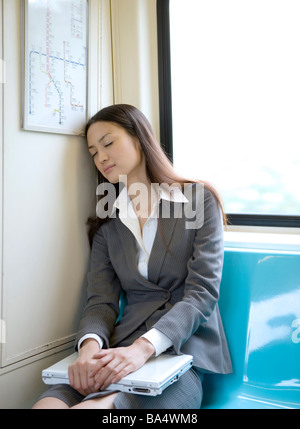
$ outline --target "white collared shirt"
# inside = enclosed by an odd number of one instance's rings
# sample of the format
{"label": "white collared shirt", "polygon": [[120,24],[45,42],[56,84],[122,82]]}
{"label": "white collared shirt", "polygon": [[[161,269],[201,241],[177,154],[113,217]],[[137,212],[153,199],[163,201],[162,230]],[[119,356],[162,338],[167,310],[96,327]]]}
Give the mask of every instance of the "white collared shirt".
{"label": "white collared shirt", "polygon": [[[119,217],[122,222],[132,233],[136,239],[138,255],[138,269],[140,273],[144,278],[148,279],[148,263],[156,234],[159,211],[159,203],[162,199],[170,202],[181,203],[189,202],[177,185],[172,187],[162,184],[156,189],[152,188],[154,191],[152,196],[156,199],[151,213],[144,225],[142,231],[140,225],[139,220],[133,206],[126,187],[123,188],[115,202],[113,208],[119,210]],[[172,346],[171,340],[157,329],[153,328],[142,336],[152,343],[156,351],[156,356]],[[88,338],[92,338],[98,340],[101,349],[103,345],[102,339],[97,334],[87,334],[81,338],[78,344],[78,349],[83,341]]]}

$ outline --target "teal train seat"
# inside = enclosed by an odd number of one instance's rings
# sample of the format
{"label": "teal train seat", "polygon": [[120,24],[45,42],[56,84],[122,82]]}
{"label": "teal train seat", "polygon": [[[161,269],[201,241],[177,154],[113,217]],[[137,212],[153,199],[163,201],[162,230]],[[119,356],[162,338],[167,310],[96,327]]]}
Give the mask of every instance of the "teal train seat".
{"label": "teal train seat", "polygon": [[204,379],[204,396],[202,408],[225,408],[237,409],[264,408],[300,408],[300,254],[291,252],[271,252],[237,249],[226,249],[219,304],[233,364],[233,373],[229,375],[206,375]]}

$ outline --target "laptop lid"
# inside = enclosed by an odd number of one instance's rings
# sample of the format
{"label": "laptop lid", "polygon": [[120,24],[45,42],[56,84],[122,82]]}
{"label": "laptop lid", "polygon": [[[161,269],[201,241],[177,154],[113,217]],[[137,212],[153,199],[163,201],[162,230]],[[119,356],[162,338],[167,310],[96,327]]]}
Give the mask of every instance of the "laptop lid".
{"label": "laptop lid", "polygon": [[176,382],[183,374],[191,368],[193,361],[193,357],[190,355],[171,355],[163,354],[156,357],[152,357],[138,370],[126,376],[118,382],[108,386],[107,390],[118,390],[123,392],[153,396],[161,394],[165,388]]}
{"label": "laptop lid", "polygon": [[[124,392],[154,396],[161,394],[164,389],[178,380],[185,372],[191,368],[194,358],[190,355],[172,355],[162,354],[157,357],[150,358],[143,367],[125,377],[117,383],[112,384],[106,389],[114,391],[116,390]],[[79,354],[75,353],[42,371],[42,378],[45,384],[69,384],[68,373],[68,366],[74,362]]]}
{"label": "laptop lid", "polygon": [[59,361],[53,365],[42,371],[42,379],[45,384],[69,384],[68,371],[68,367],[78,358],[78,353],[74,351],[74,353]]}

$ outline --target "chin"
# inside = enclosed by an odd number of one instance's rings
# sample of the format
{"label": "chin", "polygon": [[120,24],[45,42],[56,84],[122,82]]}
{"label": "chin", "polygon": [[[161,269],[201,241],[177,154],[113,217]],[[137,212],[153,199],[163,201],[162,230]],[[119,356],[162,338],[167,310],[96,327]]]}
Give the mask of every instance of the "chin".
{"label": "chin", "polygon": [[107,180],[112,184],[116,184],[120,182],[119,177],[115,177],[111,176],[113,177],[106,177]]}

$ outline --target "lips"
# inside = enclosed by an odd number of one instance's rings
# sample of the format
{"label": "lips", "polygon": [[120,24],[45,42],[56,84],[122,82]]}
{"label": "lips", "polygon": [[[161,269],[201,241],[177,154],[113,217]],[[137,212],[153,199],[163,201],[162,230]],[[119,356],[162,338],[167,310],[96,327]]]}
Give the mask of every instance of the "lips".
{"label": "lips", "polygon": [[116,165],[110,165],[104,168],[104,174],[108,174],[114,167]]}

